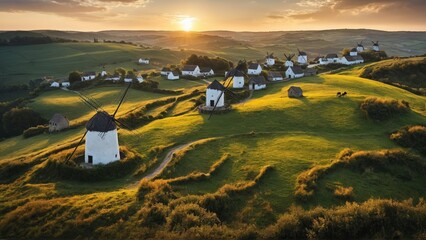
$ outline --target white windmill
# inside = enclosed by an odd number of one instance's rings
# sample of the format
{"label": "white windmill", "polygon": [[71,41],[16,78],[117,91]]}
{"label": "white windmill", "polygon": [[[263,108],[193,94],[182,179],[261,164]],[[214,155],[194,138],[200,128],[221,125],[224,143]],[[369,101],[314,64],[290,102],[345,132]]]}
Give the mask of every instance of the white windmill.
{"label": "white windmill", "polygon": [[86,123],[86,130],[79,142],[67,159],[67,161],[71,159],[78,147],[82,142],[84,138],[86,138],[85,149],[85,155],[84,159],[86,164],[100,164],[98,163],[106,164],[120,159],[119,145],[118,141],[117,124],[127,127],[123,123],[116,119],[115,116],[123,102],[131,84],[129,84],[126,89],[117,107],[112,115],[103,110],[94,100],[80,94],[82,101],[97,111],[95,115]]}
{"label": "white windmill", "polygon": [[284,54],[285,58],[286,58],[285,67],[290,67],[294,65],[293,60],[292,62],[292,58],[296,55],[294,54],[290,54],[288,55]]}
{"label": "white windmill", "polygon": [[380,51],[379,45],[379,41],[375,41],[377,42],[372,41],[373,44],[372,49],[372,50],[377,52]]}

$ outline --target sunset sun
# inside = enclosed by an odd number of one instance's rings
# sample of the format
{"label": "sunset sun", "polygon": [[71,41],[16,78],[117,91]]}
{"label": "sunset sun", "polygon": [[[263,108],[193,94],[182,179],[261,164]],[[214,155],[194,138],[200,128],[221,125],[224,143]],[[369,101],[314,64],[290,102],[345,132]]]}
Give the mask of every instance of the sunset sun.
{"label": "sunset sun", "polygon": [[187,17],[183,18],[180,22],[182,29],[187,32],[192,30],[194,18],[190,17]]}

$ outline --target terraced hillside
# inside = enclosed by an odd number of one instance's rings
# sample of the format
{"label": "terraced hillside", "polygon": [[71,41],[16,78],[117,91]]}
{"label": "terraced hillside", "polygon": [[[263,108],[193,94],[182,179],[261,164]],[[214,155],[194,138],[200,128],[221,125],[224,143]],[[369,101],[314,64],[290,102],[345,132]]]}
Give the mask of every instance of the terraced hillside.
{"label": "terraced hillside", "polygon": [[[417,200],[425,195],[426,157],[415,150],[408,153],[389,138],[391,133],[407,125],[421,125],[426,123],[426,98],[395,87],[371,80],[348,75],[325,74],[268,85],[266,90],[254,92],[248,101],[234,105],[232,111],[223,115],[215,115],[211,119],[193,110],[204,91],[204,86],[188,88],[179,96],[158,96],[135,91],[130,93],[128,102],[120,112],[123,118],[137,112],[139,116],[135,131],[119,130],[119,140],[126,158],[117,163],[86,170],[64,163],[64,159],[83,132],[82,127],[56,134],[45,134],[26,139],[16,137],[0,142],[0,170],[2,174],[0,198],[0,234],[6,237],[45,237],[72,238],[88,236],[103,238],[137,237],[142,238],[184,238],[193,234],[236,237],[249,236],[257,238],[307,238],[311,236],[331,238],[318,223],[333,220],[319,220],[329,212],[345,219],[365,219],[360,221],[366,224],[370,211],[384,212],[402,208],[424,220],[426,215],[425,205]],[[367,96],[408,101],[411,110],[381,122],[370,119],[360,109],[360,104]],[[390,237],[397,233],[409,238],[424,231],[425,227],[419,219],[417,231],[404,226],[398,214],[393,219],[385,214],[383,222],[396,220],[398,224],[389,223],[384,230],[365,224],[367,231],[352,231],[341,226],[342,231],[336,237]],[[60,91],[38,97],[31,105],[49,115],[58,110],[48,99],[64,97],[69,93]],[[84,121],[90,116],[88,112],[72,110],[80,104],[70,100],[67,110],[73,121]],[[113,88],[90,94],[99,102],[106,101],[119,90]],[[168,156],[170,161],[152,181],[139,181],[159,167]],[[303,88],[303,98],[288,98],[287,89],[293,85]],[[412,198],[414,202],[397,203],[375,200],[356,205],[371,198],[388,198],[398,200]],[[310,209],[317,205],[332,209],[305,211],[294,206]],[[348,92],[346,97],[336,97],[336,92]],[[346,200],[355,203],[338,208],[333,207],[344,205]],[[347,226],[365,226],[349,221]],[[148,109],[147,102],[157,102]],[[82,154],[82,146],[77,155]],[[361,215],[354,217],[355,211]]]}

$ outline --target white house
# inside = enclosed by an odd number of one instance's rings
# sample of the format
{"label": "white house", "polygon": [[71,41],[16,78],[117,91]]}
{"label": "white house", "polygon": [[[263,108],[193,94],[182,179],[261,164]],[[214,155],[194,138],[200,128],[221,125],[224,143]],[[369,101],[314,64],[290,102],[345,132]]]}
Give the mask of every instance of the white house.
{"label": "white house", "polygon": [[340,63],[343,64],[348,65],[352,65],[362,63],[364,62],[364,58],[363,60],[362,56],[357,56],[359,55],[354,56],[348,55],[350,56],[346,55],[348,56],[344,56],[340,59]]}
{"label": "white house", "polygon": [[96,72],[87,72],[83,73],[83,74],[81,78],[82,81],[86,81],[95,79],[96,77]]}
{"label": "white house", "polygon": [[254,76],[250,78],[249,83],[249,90],[258,90],[265,89],[266,87],[266,81],[264,77],[262,76]]}
{"label": "white house", "polygon": [[359,52],[363,52],[364,50],[364,46],[362,44],[362,40],[359,44],[358,42],[357,45],[356,50]]}
{"label": "white house", "polygon": [[288,67],[288,68],[285,73],[287,78],[300,78],[304,76],[304,72],[302,68],[299,66],[291,66],[293,67]]}
{"label": "white house", "polygon": [[239,71],[236,71],[235,75],[233,77],[233,88],[243,88],[245,82],[243,73]]}
{"label": "white house", "polygon": [[260,65],[261,64],[255,63],[250,63],[248,67],[248,74],[251,75],[259,75],[261,73],[262,69]]}
{"label": "white house", "polygon": [[101,73],[101,77],[103,77],[107,75],[107,73],[104,69]]}
{"label": "white house", "polygon": [[214,72],[212,68],[208,67],[203,67],[201,68],[200,69],[200,75],[205,76],[213,76],[214,74]]}
{"label": "white house", "polygon": [[272,52],[271,54],[267,53],[266,58],[266,62],[265,62],[267,66],[271,66],[275,65],[275,59]]}
{"label": "white house", "polygon": [[356,48],[352,48],[350,51],[349,55],[352,56],[357,56],[358,54],[358,52]]}
{"label": "white house", "polygon": [[116,74],[114,75],[110,75],[105,78],[105,80],[112,81],[119,81],[121,77],[120,75]]}
{"label": "white house", "polygon": [[[225,87],[220,83],[216,80],[215,80],[207,87],[206,94],[206,106],[209,107],[213,108],[214,106],[219,107],[224,107],[225,103],[224,93],[225,89]],[[219,97],[220,95],[220,99]]]}
{"label": "white house", "polygon": [[51,83],[50,87],[60,88],[58,87],[60,87],[60,83],[55,81]]}
{"label": "white house", "polygon": [[182,75],[185,76],[192,76],[196,77],[200,76],[201,72],[200,74],[200,69],[198,65],[185,65],[182,70]]}
{"label": "white house", "polygon": [[169,68],[165,67],[163,67],[160,72],[160,75],[164,76],[168,76],[169,73],[173,71]]}
{"label": "white house", "polygon": [[177,72],[169,72],[168,76],[167,74],[167,79],[170,80],[178,80],[179,78],[179,73]]}
{"label": "white house", "polygon": [[321,58],[319,64],[324,65],[331,63],[338,63],[340,60],[337,54],[333,53],[329,54],[328,54],[323,58]]}
{"label": "white house", "polygon": [[268,80],[271,81],[279,81],[283,80],[283,77],[281,73],[277,72],[270,71],[268,74]]}
{"label": "white house", "polygon": [[109,114],[105,112],[99,111],[87,122],[86,127],[87,132],[86,136],[85,151],[85,163],[92,164],[106,164],[120,159],[120,155],[119,148],[117,130],[116,125]]}
{"label": "white house", "polygon": [[377,42],[372,41],[373,44],[372,49],[372,50],[377,52],[380,51],[379,45],[379,41],[375,41]]}
{"label": "white house", "polygon": [[136,77],[136,80],[140,83],[142,83],[144,80],[144,78],[140,75]]}
{"label": "white house", "polygon": [[138,60],[139,64],[149,64],[149,59],[145,59],[141,58]]}
{"label": "white house", "polygon": [[124,82],[129,83],[133,81],[134,77],[133,75],[126,75],[124,79]]}
{"label": "white house", "polygon": [[308,64],[308,58],[306,52],[298,50],[299,54],[298,56],[298,60],[297,60],[299,64],[304,65]]}
{"label": "white house", "polygon": [[63,81],[62,83],[61,81],[61,86],[64,87],[69,87],[70,86],[70,82],[68,81]]}

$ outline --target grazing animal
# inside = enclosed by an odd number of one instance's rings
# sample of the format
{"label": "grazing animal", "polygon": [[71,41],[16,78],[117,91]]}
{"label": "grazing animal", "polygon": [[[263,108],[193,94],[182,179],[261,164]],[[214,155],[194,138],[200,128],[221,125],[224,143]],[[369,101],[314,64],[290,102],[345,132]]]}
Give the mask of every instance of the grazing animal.
{"label": "grazing animal", "polygon": [[339,97],[341,96],[341,92],[337,92],[336,96]]}
{"label": "grazing animal", "polygon": [[346,96],[347,94],[346,90],[345,92],[342,93],[341,96]]}

